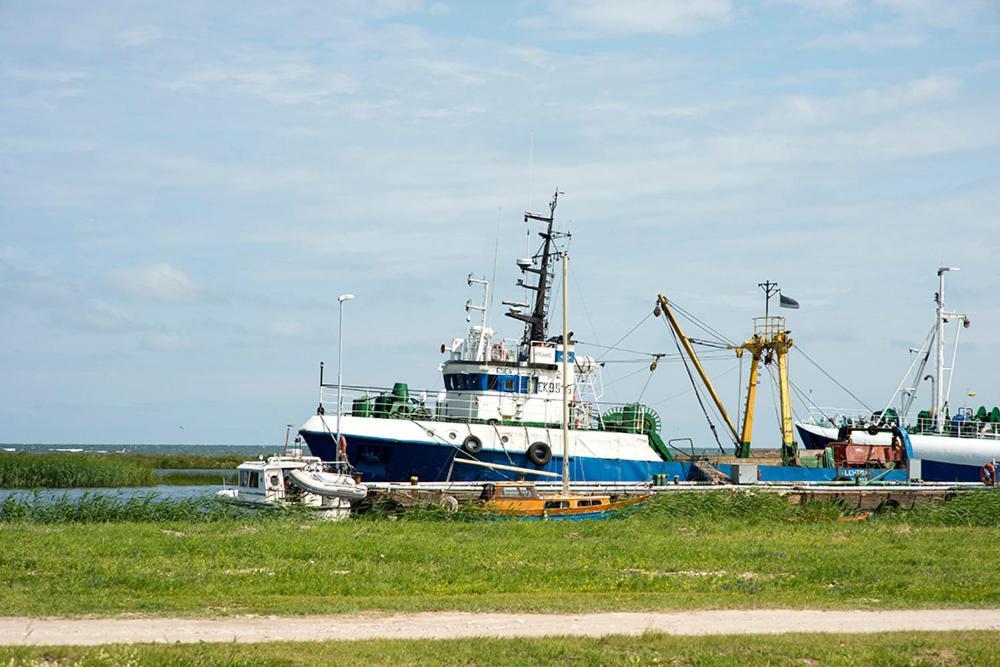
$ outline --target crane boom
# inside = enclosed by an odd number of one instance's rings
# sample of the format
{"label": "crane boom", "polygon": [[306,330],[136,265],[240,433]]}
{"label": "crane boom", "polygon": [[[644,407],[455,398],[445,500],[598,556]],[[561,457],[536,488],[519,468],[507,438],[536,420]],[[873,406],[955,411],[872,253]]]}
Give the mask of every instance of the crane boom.
{"label": "crane boom", "polygon": [[740,442],[741,438],[725,407],[704,370],[690,342],[681,329],[670,307],[667,298],[661,293],[658,297],[658,307],[676,334],[687,354],[693,363],[700,377],[736,442]]}

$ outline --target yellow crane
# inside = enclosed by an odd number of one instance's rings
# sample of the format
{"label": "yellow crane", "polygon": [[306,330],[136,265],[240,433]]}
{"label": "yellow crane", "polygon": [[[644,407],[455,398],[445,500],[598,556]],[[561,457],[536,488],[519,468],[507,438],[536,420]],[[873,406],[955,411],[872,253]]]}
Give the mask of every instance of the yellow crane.
{"label": "yellow crane", "polygon": [[759,373],[761,365],[777,364],[782,440],[781,450],[783,462],[787,465],[797,464],[797,445],[794,438],[787,355],[793,344],[784,317],[769,315],[769,301],[775,295],[780,295],[780,303],[783,307],[798,308],[798,303],[780,293],[777,284],[768,281],[758,285],[766,292],[765,317],[754,318],[754,329],[752,337],[740,345],[726,345],[726,349],[734,350],[738,359],[748,352],[752,358],[744,413],[740,430],[734,423],[704,369],[689,339],[682,330],[666,296],[659,294],[654,314],[665,318],[691,361],[737,445],[737,457],[749,457]]}

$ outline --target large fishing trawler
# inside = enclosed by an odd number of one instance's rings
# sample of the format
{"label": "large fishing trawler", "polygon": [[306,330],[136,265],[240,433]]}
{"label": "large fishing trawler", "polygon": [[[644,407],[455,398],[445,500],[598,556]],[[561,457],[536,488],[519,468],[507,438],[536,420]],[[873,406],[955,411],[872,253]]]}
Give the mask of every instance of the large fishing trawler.
{"label": "large fishing trawler", "polygon": [[[852,440],[861,445],[885,445],[890,437],[885,427],[906,425],[910,446],[908,457],[921,460],[922,476],[925,480],[973,482],[982,479],[1000,460],[1000,408],[970,407],[952,408],[950,396],[960,334],[972,322],[967,314],[947,310],[944,296],[944,274],[958,269],[943,267],[938,269],[938,290],[934,297],[936,311],[933,325],[919,348],[913,349],[913,360],[886,406],[870,415],[852,415],[850,410],[812,407],[808,418],[796,423],[796,428],[806,449],[823,449],[844,438],[847,431],[853,431]],[[931,383],[931,409],[919,411],[914,421],[910,416],[920,385],[925,379]],[[948,324],[954,324],[950,365],[946,365]],[[924,374],[933,355],[933,374]],[[870,433],[866,431],[862,426],[870,426]]]}
{"label": "large fishing trawler", "polygon": [[367,481],[459,481],[559,477],[564,449],[562,426],[563,358],[567,354],[571,376],[568,380],[569,426],[572,441],[571,474],[575,481],[647,481],[655,474],[687,475],[686,469],[675,461],[659,435],[660,419],[653,410],[640,404],[612,405],[601,402],[601,365],[591,357],[577,354],[570,333],[568,346],[562,344],[562,335],[549,336],[549,315],[554,269],[569,235],[553,228],[559,192],[555,192],[546,214],[525,212],[525,223],[541,225],[541,244],[534,256],[515,261],[523,276],[516,284],[532,296],[523,303],[504,301],[508,316],[524,324],[523,335],[515,340],[501,338],[488,326],[490,282],[470,274],[468,285],[483,289],[482,304],[466,303],[466,313],[478,312],[478,322],[471,323],[466,335],[441,346],[444,390],[416,390],[401,382],[391,387],[342,386],[320,382],[321,403],[316,413],[299,430],[312,453],[326,460],[348,459]]}

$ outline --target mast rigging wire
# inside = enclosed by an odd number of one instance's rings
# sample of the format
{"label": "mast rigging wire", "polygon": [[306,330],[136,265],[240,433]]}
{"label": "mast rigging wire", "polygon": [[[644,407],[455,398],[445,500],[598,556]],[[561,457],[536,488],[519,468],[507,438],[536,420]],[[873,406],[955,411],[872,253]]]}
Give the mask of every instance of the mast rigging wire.
{"label": "mast rigging wire", "polygon": [[[634,326],[616,342],[606,350],[609,351],[616,349],[618,345],[622,342],[651,317],[654,315],[651,311]],[[607,352],[605,352],[596,360],[600,361]]]}
{"label": "mast rigging wire", "polygon": [[824,369],[797,345],[791,348],[799,351],[802,355],[828,378],[849,395],[868,411],[874,412],[872,408],[846,387],[834,378]]}

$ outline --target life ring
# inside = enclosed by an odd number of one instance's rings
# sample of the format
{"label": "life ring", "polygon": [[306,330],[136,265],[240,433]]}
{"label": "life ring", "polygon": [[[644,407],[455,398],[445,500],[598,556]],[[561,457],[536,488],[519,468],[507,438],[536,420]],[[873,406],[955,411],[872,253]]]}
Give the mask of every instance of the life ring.
{"label": "life ring", "polygon": [[347,444],[346,437],[340,434],[338,442],[338,456],[341,458],[346,458],[347,452]]}
{"label": "life ring", "polygon": [[997,471],[996,466],[992,463],[988,463],[982,467],[979,474],[980,481],[986,486],[995,487],[997,484]]}
{"label": "life ring", "polygon": [[552,458],[552,451],[548,444],[541,442],[535,442],[528,447],[526,454],[531,462],[538,466],[543,466],[550,462]]}
{"label": "life ring", "polygon": [[503,345],[498,343],[495,343],[490,345],[490,357],[491,361],[507,361],[507,353]]}
{"label": "life ring", "polygon": [[473,435],[469,435],[463,442],[461,446],[462,450],[469,454],[474,455],[482,451],[483,446],[481,440],[477,437]]}

